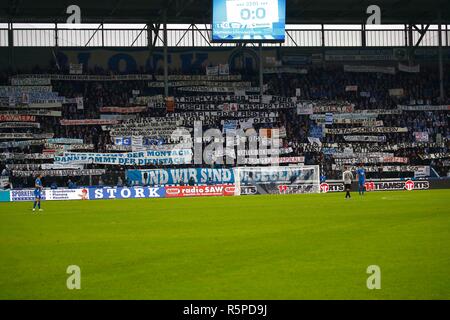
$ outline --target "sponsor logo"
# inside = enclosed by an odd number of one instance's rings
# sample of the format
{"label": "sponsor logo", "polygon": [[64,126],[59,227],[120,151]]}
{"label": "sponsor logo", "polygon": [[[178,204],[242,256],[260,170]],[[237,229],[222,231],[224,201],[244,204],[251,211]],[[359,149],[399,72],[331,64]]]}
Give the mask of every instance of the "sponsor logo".
{"label": "sponsor logo", "polygon": [[[407,180],[406,182],[402,181],[384,181],[368,182],[364,183],[366,191],[378,191],[401,190],[423,190],[431,188],[428,181],[417,181]],[[320,188],[321,192],[338,192],[344,191],[344,183],[321,183]],[[328,185],[328,190],[326,191],[326,186],[324,185]]]}
{"label": "sponsor logo", "polygon": [[243,195],[249,195],[256,194],[257,192],[257,188],[254,186],[242,186],[240,189],[240,194]]}
{"label": "sponsor logo", "polygon": [[414,182],[410,180],[409,180],[405,182],[405,189],[409,191],[410,191],[414,189]]}
{"label": "sponsor logo", "polygon": [[175,187],[166,187],[166,195],[176,195],[180,193],[182,191],[179,188]]}
{"label": "sponsor logo", "polygon": [[417,190],[425,190],[430,188],[430,186],[429,181],[418,181],[414,182],[414,189]]}
{"label": "sponsor logo", "polygon": [[344,184],[330,184],[330,187],[329,192],[340,192],[344,191],[345,187]]}
{"label": "sponsor logo", "polygon": [[405,186],[405,183],[401,181],[387,181],[385,182],[374,182],[374,189],[375,191],[394,190],[404,190]]}
{"label": "sponsor logo", "polygon": [[234,194],[236,188],[234,187],[236,186],[226,186],[224,190],[226,193],[232,193]]}
{"label": "sponsor logo", "polygon": [[230,185],[216,185],[212,186],[185,186],[165,187],[166,191],[166,197],[178,197],[201,196],[229,196],[234,195],[235,187]]}
{"label": "sponsor logo", "polygon": [[[35,200],[34,189],[28,189],[24,190],[11,190],[10,194],[11,200],[12,201],[33,201]],[[41,200],[45,200],[46,198],[46,194],[45,192],[41,192]]]}
{"label": "sponsor logo", "polygon": [[322,183],[320,186],[320,191],[324,193],[327,193],[329,190],[329,185],[326,183]]}
{"label": "sponsor logo", "polygon": [[82,200],[86,200],[90,199],[87,197],[89,196],[88,194],[88,190],[85,188],[81,190],[81,198]]}
{"label": "sponsor logo", "polygon": [[89,188],[89,199],[93,200],[98,199],[117,199],[140,198],[156,198],[165,197],[166,193],[165,188],[161,187],[134,187],[130,188],[124,187],[114,187],[112,188],[108,187],[103,188]]}
{"label": "sponsor logo", "polygon": [[375,190],[375,186],[374,182],[366,182],[365,185],[365,191],[371,191]]}
{"label": "sponsor logo", "polygon": [[306,191],[311,186],[305,185],[296,184],[293,184],[289,185],[278,185],[278,190],[280,194],[291,194],[302,193]]}
{"label": "sponsor logo", "polygon": [[370,182],[366,182],[366,190],[380,191],[399,190],[409,190],[407,191],[416,190],[422,190],[429,189],[430,185],[428,181],[416,181],[408,180],[406,181],[384,181]]}
{"label": "sponsor logo", "polygon": [[88,189],[84,188],[83,189],[79,188],[81,189],[55,189],[45,190],[46,201],[47,200],[85,200],[89,199]]}
{"label": "sponsor logo", "polygon": [[320,191],[324,193],[331,192],[340,192],[344,191],[344,184],[342,183],[322,183],[320,186]]}

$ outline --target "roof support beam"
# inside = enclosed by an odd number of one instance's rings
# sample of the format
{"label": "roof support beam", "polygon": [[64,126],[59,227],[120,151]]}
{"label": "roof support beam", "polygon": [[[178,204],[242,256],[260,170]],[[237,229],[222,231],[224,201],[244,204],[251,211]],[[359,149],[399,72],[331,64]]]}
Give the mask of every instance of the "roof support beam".
{"label": "roof support beam", "polygon": [[439,47],[438,52],[438,66],[439,70],[440,88],[440,102],[444,102],[445,98],[444,81],[444,70],[443,55],[443,51],[442,44],[443,46],[442,31],[442,27],[441,23],[439,23],[438,28],[438,33],[439,31],[438,38],[438,43]]}
{"label": "roof support beam", "polygon": [[166,22],[167,18],[167,13],[165,10],[164,15],[164,21],[165,21],[163,25],[163,45],[164,43],[163,52],[163,59],[164,79],[164,97],[168,97],[169,93],[168,80],[168,45],[167,24]]}
{"label": "roof support beam", "polygon": [[189,31],[192,30],[193,33],[193,24],[191,24],[185,31],[180,38],[176,44],[177,47],[184,38]]}
{"label": "roof support beam", "polygon": [[[151,60],[155,46],[156,46],[156,42],[158,38],[159,28],[160,30],[160,24],[152,25],[154,24],[147,24],[147,36],[148,54],[148,58],[150,62]],[[153,31],[155,31],[155,37],[153,37]]]}
{"label": "roof support beam", "polygon": [[198,32],[204,40],[208,43],[210,47],[212,46],[210,40],[206,38],[198,28],[197,26],[193,24],[192,27],[193,25],[193,29],[195,26],[195,30],[196,28]]}
{"label": "roof support beam", "polygon": [[103,23],[101,23],[91,36],[87,42],[86,42],[85,46],[86,48],[95,35],[99,30],[103,30]]}
{"label": "roof support beam", "polygon": [[14,70],[14,40],[13,25],[10,21],[8,24],[8,63],[10,68]]}
{"label": "roof support beam", "polygon": [[295,45],[295,46],[299,46],[298,45],[297,43],[291,35],[289,31],[287,29],[285,32],[286,34],[292,41]]}
{"label": "roof support beam", "polygon": [[141,35],[146,29],[148,25],[144,26],[134,40],[131,44],[130,46],[133,47],[134,43],[136,43],[136,42]]}
{"label": "roof support beam", "polygon": [[422,41],[424,37],[430,26],[429,24],[424,27],[424,25],[421,25],[421,29],[418,28],[417,25],[412,25],[412,26],[420,35],[419,39],[418,40],[414,46],[414,47],[418,47]]}

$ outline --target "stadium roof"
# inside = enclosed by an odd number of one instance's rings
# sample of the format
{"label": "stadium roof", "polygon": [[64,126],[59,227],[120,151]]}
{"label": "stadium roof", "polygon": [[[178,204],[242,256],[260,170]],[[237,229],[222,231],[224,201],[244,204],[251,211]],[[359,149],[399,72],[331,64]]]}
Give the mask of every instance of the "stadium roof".
{"label": "stadium roof", "polygon": [[[81,8],[81,15],[82,23],[164,23],[164,10],[167,15],[166,23],[193,23],[198,24],[211,23],[212,0],[54,0],[6,0],[0,2],[0,16],[1,22],[33,23],[64,23],[68,16],[66,9],[69,5],[76,4]],[[364,23],[367,18],[366,9],[369,5],[378,4],[381,8],[382,24],[395,24],[414,23],[419,24],[438,23],[440,14],[443,23],[450,23],[450,0],[444,0],[306,0],[287,0],[287,24],[359,24]]]}

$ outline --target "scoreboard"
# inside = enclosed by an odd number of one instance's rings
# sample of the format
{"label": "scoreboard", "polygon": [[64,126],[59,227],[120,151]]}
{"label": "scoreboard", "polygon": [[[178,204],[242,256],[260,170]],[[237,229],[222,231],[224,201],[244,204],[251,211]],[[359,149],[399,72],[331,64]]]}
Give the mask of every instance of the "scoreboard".
{"label": "scoreboard", "polygon": [[221,42],[234,42],[238,41],[259,42],[284,42],[285,36],[285,26],[286,0],[213,0],[212,41]]}

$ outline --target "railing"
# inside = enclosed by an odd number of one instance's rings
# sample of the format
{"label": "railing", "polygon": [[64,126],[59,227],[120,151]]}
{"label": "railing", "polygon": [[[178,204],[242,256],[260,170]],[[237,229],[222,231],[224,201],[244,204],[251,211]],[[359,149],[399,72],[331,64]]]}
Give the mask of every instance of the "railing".
{"label": "railing", "polygon": [[7,47],[8,45],[8,29],[0,29],[0,47]]}
{"label": "railing", "polygon": [[[104,29],[100,27],[96,29],[92,28],[74,29],[42,28],[12,29],[14,47],[52,47],[56,46],[63,47],[147,47],[153,44],[157,47],[163,47],[162,32],[157,33],[153,30],[141,29]],[[406,27],[402,29],[382,29],[378,30],[351,29],[286,29],[285,43],[266,43],[262,46],[305,47],[391,47],[406,46],[409,42],[412,35],[412,43],[416,44],[422,35],[414,29],[411,33]],[[211,29],[205,28],[198,28],[193,26],[186,29],[167,29],[168,47],[220,47],[235,46],[235,43],[214,43],[210,42],[211,34]],[[430,29],[424,35],[417,46],[423,47],[438,46],[439,33],[438,29]],[[450,25],[443,25],[442,32],[442,45],[448,47],[450,43]],[[4,28],[0,30],[0,47],[8,47],[8,40],[9,30]]]}

